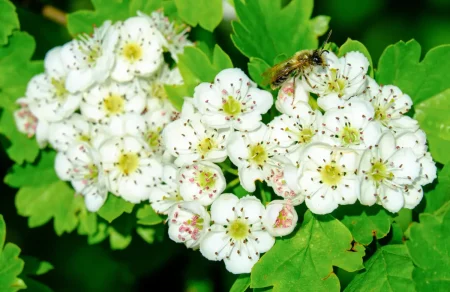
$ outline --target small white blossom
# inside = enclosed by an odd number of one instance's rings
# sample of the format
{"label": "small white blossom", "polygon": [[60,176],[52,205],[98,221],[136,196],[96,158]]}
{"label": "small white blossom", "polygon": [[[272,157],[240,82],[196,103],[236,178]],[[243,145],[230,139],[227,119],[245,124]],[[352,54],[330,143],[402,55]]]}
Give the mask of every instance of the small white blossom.
{"label": "small white blossom", "polygon": [[243,133],[241,132],[233,132],[230,137],[227,149],[229,158],[238,168],[240,181],[243,188],[249,192],[254,192],[256,188],[255,183],[256,180],[263,180],[269,174],[272,167],[281,167],[282,163],[285,159],[281,156],[287,154],[289,150],[280,148],[271,134],[271,130],[265,125],[261,125],[257,130],[250,132]]}
{"label": "small white blossom", "polygon": [[277,195],[282,197],[291,204],[295,206],[301,204],[304,200],[304,196],[299,189],[293,190],[288,184],[285,177],[285,173],[283,169],[278,167],[273,167],[268,175],[266,179],[267,184],[272,187],[274,191]]}
{"label": "small white blossom", "polygon": [[305,202],[307,206],[313,213],[320,214],[325,214],[330,213],[340,205],[353,204],[358,199],[360,188],[360,183],[359,178],[356,174],[359,160],[357,153],[350,149],[337,148],[321,143],[313,143],[304,150],[301,164],[301,168],[299,172],[300,176],[297,180],[298,187],[305,196]]}
{"label": "small white blossom", "polygon": [[146,106],[146,96],[139,88],[136,83],[119,83],[109,80],[102,84],[94,86],[84,93],[82,102],[80,108],[82,116],[83,115],[90,121],[95,122],[108,123],[111,117],[120,116],[126,113],[134,113],[141,114],[144,110]]}
{"label": "small white blossom", "polygon": [[369,61],[362,53],[354,51],[348,53],[344,56],[338,59],[334,53],[330,52],[326,53],[325,58],[326,66],[317,66],[305,74],[302,79],[307,90],[318,95],[318,104],[322,109],[326,110],[337,107],[353,96],[360,94],[367,88],[367,81],[366,74],[369,67]]}
{"label": "small white blossom", "polygon": [[202,116],[202,122],[214,128],[227,128],[232,127],[237,130],[246,131],[256,130],[261,124],[261,115],[267,112],[273,104],[273,97],[269,92],[256,88],[256,86],[245,74],[241,69],[234,68],[232,69],[226,69],[220,72],[215,78],[213,83],[202,83],[195,88],[194,97],[194,102]]}
{"label": "small white blossom", "polygon": [[334,146],[348,147],[354,149],[366,149],[376,144],[381,136],[382,132],[382,126],[378,121],[374,121],[374,110],[371,104],[364,100],[357,98],[352,98],[339,107],[327,111],[324,115],[322,120],[324,133],[323,132],[324,141]]}
{"label": "small white blossom", "polygon": [[421,169],[417,183],[421,185],[425,185],[430,183],[434,181],[436,179],[437,175],[437,168],[434,161],[433,160],[431,154],[427,151],[418,161],[420,165],[420,169]]}
{"label": "small white blossom", "polygon": [[408,194],[409,190],[408,185],[413,184],[414,180],[419,176],[420,170],[420,165],[413,151],[409,148],[397,148],[395,139],[391,132],[386,132],[381,138],[377,146],[367,150],[362,156],[360,166],[360,171],[363,176],[361,187],[360,200],[362,204],[371,206],[376,203],[382,204],[384,208],[391,212],[397,212],[403,207],[405,207],[405,198]]}
{"label": "small white blossom", "polygon": [[297,116],[304,113],[303,107],[308,106],[309,108],[309,94],[306,90],[304,85],[300,79],[292,78],[285,82],[284,82],[282,86],[278,92],[277,99],[275,103],[276,109],[282,113],[291,116]]}
{"label": "small white blossom", "polygon": [[82,116],[78,114],[74,114],[68,119],[58,122],[50,124],[49,129],[49,135],[48,139],[53,148],[59,151],[65,151],[74,144],[81,142],[89,142],[91,138],[92,125]]}
{"label": "small white blossom", "polygon": [[161,164],[155,159],[151,157],[151,153],[143,142],[132,136],[126,136],[122,137],[114,137],[107,140],[102,144],[99,150],[101,163],[107,177],[107,185],[109,190],[116,195],[121,197],[130,202],[134,203],[138,203],[149,198],[151,190],[161,181],[163,168]]}
{"label": "small white blossom", "polygon": [[30,138],[34,136],[36,132],[38,122],[37,118],[33,115],[28,106],[28,103],[26,99],[22,98],[21,98],[16,101],[20,105],[20,109],[17,109],[14,113],[14,117],[17,129],[20,132],[27,135],[29,139]]}
{"label": "small white blossom", "polygon": [[408,131],[413,132],[418,129],[418,122],[410,117],[404,115],[409,111],[413,103],[410,97],[402,92],[398,87],[392,85],[380,86],[371,78],[368,77],[369,80],[367,89],[365,93],[366,98],[371,102],[375,110],[374,119],[378,121],[386,128],[391,130],[395,134],[400,134],[401,132]]}
{"label": "small white blossom", "polygon": [[62,47],[58,47],[60,46],[54,48],[47,52],[44,60],[44,64],[45,72],[50,76],[54,78],[59,79],[63,78],[65,79],[68,73],[68,70],[64,65],[61,58],[61,53]]}
{"label": "small white blossom", "polygon": [[179,24],[175,22],[171,22],[161,11],[155,11],[149,16],[139,11],[136,13],[141,16],[147,17],[150,22],[160,31],[164,38],[163,47],[167,49],[170,53],[173,60],[178,61],[178,56],[176,55],[183,53],[185,46],[193,46],[192,42],[188,40],[187,35],[191,29],[190,27],[183,23]]}
{"label": "small white blossom", "polygon": [[69,92],[85,91],[90,86],[96,83],[100,83],[106,80],[110,75],[111,70],[114,63],[114,51],[118,38],[117,30],[111,25],[111,21],[105,21],[102,26],[98,28],[94,28],[94,32],[91,36],[86,34],[81,34],[75,39],[63,46],[61,50],[61,58],[63,63],[69,72],[65,81],[65,86]]}
{"label": "small white blossom", "polygon": [[74,144],[65,151],[58,153],[55,159],[55,170],[60,179],[66,181],[71,181],[72,185],[76,191],[84,196],[87,209],[92,212],[96,212],[104,203],[107,197],[108,191],[106,187],[106,182],[104,174],[100,165],[99,156],[98,152],[87,144],[81,143],[83,144]]}
{"label": "small white blossom", "polygon": [[214,223],[207,232],[200,244],[200,250],[203,256],[210,260],[217,261],[224,261],[227,270],[234,274],[249,273],[254,265],[258,260],[261,253],[267,252],[273,245],[275,240],[267,231],[262,222],[262,217],[264,214],[264,207],[256,197],[252,196],[245,196],[239,200],[234,194],[221,194],[211,206],[211,219]]}
{"label": "small white blossom", "polygon": [[168,233],[170,238],[177,243],[184,243],[187,248],[195,249],[199,247],[200,243],[204,236],[210,225],[210,215],[202,205],[197,202],[180,202],[172,208],[168,215],[168,220],[169,228]]}
{"label": "small white blossom", "polygon": [[172,165],[165,165],[163,169],[163,173],[162,182],[152,189],[150,195],[149,200],[153,209],[157,212],[163,214],[168,214],[173,206],[178,203],[182,201],[179,190],[179,186],[176,180],[177,174],[177,169]]}
{"label": "small white blossom", "polygon": [[418,159],[424,156],[427,152],[428,148],[426,142],[426,135],[424,131],[420,129],[419,129],[414,132],[403,132],[398,136],[396,138],[396,143],[397,147],[404,148],[410,148],[414,153]]}
{"label": "small white blossom", "polygon": [[156,29],[154,25],[149,22],[147,18],[138,16],[129,18],[122,23],[117,23],[116,28],[119,35],[119,39],[115,54],[116,54],[116,60],[110,76],[115,80],[121,82],[131,81],[135,76],[147,77],[156,72],[160,67],[163,62],[163,53],[160,32]]}
{"label": "small white blossom", "polygon": [[268,233],[275,237],[280,236],[285,236],[291,233],[294,229],[296,225],[298,220],[298,216],[296,211],[294,207],[289,203],[285,201],[279,200],[274,200],[267,205],[262,221]]}
{"label": "small white blossom", "polygon": [[177,178],[180,190],[180,194],[185,201],[198,201],[201,205],[206,206],[210,205],[216,198],[219,195],[225,190],[226,184],[225,178],[220,167],[210,162],[203,161],[192,165],[185,166],[179,170]]}
{"label": "small white blossom", "polygon": [[179,166],[191,164],[196,161],[206,160],[213,162],[222,162],[227,158],[226,145],[231,129],[215,129],[205,126],[208,125],[201,122],[201,118],[199,114],[195,114],[188,118],[182,118],[171,123],[166,126],[163,132],[163,141],[168,152],[172,155],[176,157],[175,164]]}

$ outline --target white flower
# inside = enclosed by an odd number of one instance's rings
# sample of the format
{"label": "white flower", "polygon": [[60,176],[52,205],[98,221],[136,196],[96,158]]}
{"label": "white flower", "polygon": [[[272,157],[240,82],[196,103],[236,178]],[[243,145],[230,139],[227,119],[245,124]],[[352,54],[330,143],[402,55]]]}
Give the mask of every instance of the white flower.
{"label": "white flower", "polygon": [[287,154],[289,150],[280,148],[271,134],[271,130],[265,125],[261,125],[257,130],[245,133],[239,132],[233,132],[230,137],[227,149],[229,158],[238,168],[240,181],[243,188],[250,192],[254,192],[256,188],[255,183],[256,180],[264,180],[273,167],[280,167],[285,160],[285,159],[280,156]]}
{"label": "white flower", "polygon": [[290,116],[283,114],[274,118],[267,126],[271,128],[274,142],[281,147],[288,148],[292,151],[299,149],[318,139],[320,131],[323,129],[322,122],[322,114],[318,111],[314,111],[306,104],[301,104],[299,103],[296,109],[298,115],[294,116]]}
{"label": "white flower", "polygon": [[44,60],[44,64],[45,72],[50,76],[57,79],[65,78],[67,76],[68,72],[67,68],[64,65],[61,58],[61,53],[62,47],[59,47],[59,46],[54,48],[47,52]]}
{"label": "white flower", "polygon": [[49,135],[48,139],[53,148],[59,151],[65,151],[74,144],[76,144],[79,142],[89,142],[91,138],[91,134],[92,128],[91,124],[82,116],[78,114],[74,114],[68,119],[58,122],[50,124],[49,129]]}
{"label": "white flower", "polygon": [[162,183],[158,184],[155,188],[153,188],[150,194],[149,200],[153,209],[157,212],[163,214],[168,214],[173,206],[183,200],[179,192],[179,186],[176,180],[177,173],[177,169],[172,165],[165,165],[163,169],[163,174]]}
{"label": "white flower", "polygon": [[343,104],[347,100],[351,97],[360,94],[366,89],[367,85],[366,73],[369,67],[369,61],[362,53],[354,51],[348,53],[344,56],[338,59],[336,55],[331,52],[326,53],[325,57],[327,66],[316,66],[312,71],[305,74],[302,79],[307,90],[316,94],[319,96],[317,101],[319,106],[325,110],[333,108]]}
{"label": "white flower", "polygon": [[222,162],[227,158],[226,145],[231,129],[220,129],[218,130],[210,128],[200,121],[200,114],[196,114],[188,118],[182,118],[171,123],[166,126],[163,132],[163,140],[167,151],[172,155],[176,157],[175,164],[179,166],[192,164],[193,162],[198,161],[205,160],[213,162]]}
{"label": "white flower", "polygon": [[168,99],[168,96],[164,87],[166,85],[178,85],[183,84],[183,80],[179,71],[178,68],[170,69],[168,65],[164,63],[163,65],[157,73],[149,78],[139,80],[141,87],[147,95],[147,110],[150,111],[165,109],[169,111],[175,111],[171,103]]}
{"label": "white flower", "polygon": [[436,179],[437,175],[437,168],[434,161],[433,160],[431,154],[427,151],[418,161],[420,165],[420,169],[421,169],[417,183],[421,185],[425,185],[430,183],[434,181]]}
{"label": "white flower", "polygon": [[75,39],[63,46],[61,50],[61,58],[64,65],[69,71],[64,84],[69,92],[83,91],[93,84],[105,81],[110,75],[111,70],[114,63],[114,51],[118,38],[117,30],[111,25],[111,21],[105,21],[101,27],[94,29],[94,33],[90,36],[86,34],[81,34]]}
{"label": "white flower", "polygon": [[180,202],[172,208],[168,215],[168,220],[169,228],[168,233],[170,238],[177,243],[184,243],[187,248],[198,248],[199,245],[210,225],[210,215],[202,205],[197,202]]}
{"label": "white flower", "polygon": [[296,225],[298,220],[298,216],[296,211],[293,205],[282,200],[274,200],[268,204],[262,220],[267,232],[274,236],[285,236],[291,233],[294,229]]}
{"label": "white flower", "polygon": [[365,93],[366,98],[371,102],[375,110],[374,119],[379,121],[386,128],[391,130],[395,135],[404,131],[409,131],[413,132],[418,129],[418,122],[410,117],[404,115],[409,111],[413,103],[410,97],[402,92],[398,87],[391,85],[379,86],[372,78],[368,77],[369,80],[367,89]]}
{"label": "white flower", "polygon": [[79,107],[81,100],[81,94],[73,94],[67,91],[64,85],[64,79],[57,79],[56,77],[52,77],[44,73],[34,76],[28,84],[26,94],[26,101],[28,104],[30,111],[40,120],[44,120],[50,122],[60,121],[61,120],[67,118],[75,112]]}
{"label": "white flower", "polygon": [[304,197],[301,193],[299,189],[295,190],[291,189],[286,180],[284,173],[284,169],[276,167],[272,167],[269,174],[266,178],[267,184],[272,187],[274,191],[277,195],[282,197],[290,203],[295,206],[300,204],[304,202]]}
{"label": "white flower", "polygon": [[424,131],[420,129],[419,129],[414,132],[403,132],[398,136],[396,138],[396,146],[402,148],[410,148],[415,154],[418,159],[424,156],[427,152],[426,135]]}
{"label": "white flower", "polygon": [[163,46],[170,52],[173,60],[178,61],[178,54],[183,53],[185,46],[193,46],[193,43],[187,39],[187,35],[190,31],[190,27],[183,23],[179,24],[175,22],[171,22],[161,11],[155,11],[149,16],[139,11],[136,13],[141,16],[147,17],[152,24],[160,31],[164,38]]}
{"label": "white flower", "polygon": [[206,206],[210,205],[216,198],[219,195],[225,190],[226,184],[225,178],[220,167],[210,162],[201,162],[191,165],[185,166],[179,170],[177,178],[180,190],[180,194],[185,201],[198,201],[201,205]]}
{"label": "white flower", "polygon": [[382,132],[382,125],[377,121],[373,121],[374,114],[374,110],[371,104],[364,100],[357,98],[352,98],[341,106],[327,111],[323,117],[323,127],[325,131],[324,135],[325,141],[334,146],[348,147],[354,149],[366,149],[374,145],[378,142]]}
{"label": "white flower", "polygon": [[162,177],[162,173],[163,169],[161,164],[155,159],[151,155],[150,151],[142,141],[132,136],[127,136],[123,137],[114,137],[105,141],[99,149],[101,164],[107,176],[107,183],[108,189],[116,195],[121,197],[130,202],[137,203],[149,198],[151,190],[159,183]]}
{"label": "white flower", "polygon": [[[309,94],[306,90],[301,80],[297,78],[297,79],[292,78],[285,82],[284,82],[282,86],[278,92],[277,99],[275,103],[276,109],[282,113],[291,116],[295,116],[303,114],[303,109],[305,106],[309,106]],[[299,107],[300,111],[297,111]]]}
{"label": "white flower", "polygon": [[66,151],[58,153],[55,159],[55,170],[60,179],[66,181],[70,181],[76,192],[84,195],[87,209],[92,212],[96,212],[104,203],[107,197],[108,192],[106,185],[105,177],[99,162],[99,155],[96,150],[83,143],[71,145]]}
{"label": "white flower", "polygon": [[80,109],[82,114],[90,121],[95,122],[108,123],[111,117],[118,116],[128,113],[134,113],[141,114],[144,110],[146,106],[146,96],[139,88],[136,83],[119,83],[109,80],[102,84],[94,86],[86,92],[84,94]]}
{"label": "white flower", "polygon": [[40,120],[37,124],[35,136],[36,138],[36,140],[40,148],[44,148],[47,146],[49,135],[50,135],[49,130],[49,124],[48,122],[44,120]]}
{"label": "white flower", "polygon": [[20,109],[17,109],[14,113],[14,117],[17,129],[20,132],[27,135],[29,139],[30,138],[34,136],[36,132],[38,122],[37,118],[33,115],[28,106],[28,102],[25,98],[21,98],[16,101],[20,105]]}
{"label": "white flower", "polygon": [[144,17],[130,17],[122,23],[118,23],[116,28],[119,34],[119,39],[115,54],[116,54],[116,61],[113,69],[110,76],[115,80],[121,82],[130,81],[136,76],[147,77],[157,71],[163,62],[163,53],[160,32]]}
{"label": "white flower", "polygon": [[232,127],[238,130],[245,131],[249,131],[254,130],[261,125],[261,115],[267,112],[271,107],[273,103],[273,97],[269,92],[256,88],[256,86],[245,74],[241,69],[234,68],[232,69],[226,69],[220,72],[215,78],[215,83],[202,83],[195,88],[194,97],[194,102],[202,116],[202,122],[214,128],[227,128]]}
{"label": "white flower", "polygon": [[261,253],[267,252],[273,245],[275,240],[266,230],[262,223],[262,217],[264,214],[264,207],[256,197],[252,196],[245,196],[239,200],[234,194],[221,194],[211,206],[211,219],[214,223],[207,232],[200,244],[200,250],[203,256],[210,260],[217,261],[224,260],[227,270],[234,274],[249,273],[254,265],[258,260]]}
{"label": "white flower", "polygon": [[377,146],[367,150],[362,156],[360,166],[360,171],[363,176],[361,184],[361,189],[360,200],[362,204],[371,206],[376,203],[382,204],[384,208],[391,212],[398,212],[401,208],[405,206],[405,197],[409,192],[408,188],[420,174],[420,165],[413,151],[409,148],[397,148],[394,136],[390,132],[386,132],[381,138]]}
{"label": "white flower", "polygon": [[305,202],[307,206],[313,213],[320,214],[325,214],[330,213],[340,205],[353,204],[358,199],[360,188],[360,183],[359,178],[356,174],[358,163],[358,155],[351,149],[336,148],[322,143],[313,143],[304,150],[301,165],[300,177],[297,179],[298,187],[305,196]]}

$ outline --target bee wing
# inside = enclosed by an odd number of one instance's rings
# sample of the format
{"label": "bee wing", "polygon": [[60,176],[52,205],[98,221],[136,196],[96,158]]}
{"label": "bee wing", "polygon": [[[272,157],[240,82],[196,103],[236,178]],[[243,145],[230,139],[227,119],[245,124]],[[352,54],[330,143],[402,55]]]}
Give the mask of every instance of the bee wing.
{"label": "bee wing", "polygon": [[291,69],[290,60],[292,59],[288,59],[286,60],[281,62],[268,69],[264,72],[262,74],[263,80],[261,84],[265,86],[270,84],[277,80],[280,76],[286,75],[286,71],[290,71]]}

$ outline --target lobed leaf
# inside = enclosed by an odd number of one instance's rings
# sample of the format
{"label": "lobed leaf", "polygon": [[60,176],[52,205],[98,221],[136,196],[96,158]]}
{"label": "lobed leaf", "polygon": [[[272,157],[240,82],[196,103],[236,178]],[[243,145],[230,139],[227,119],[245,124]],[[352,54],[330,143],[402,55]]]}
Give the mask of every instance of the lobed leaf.
{"label": "lobed leaf", "polygon": [[0,29],[0,46],[7,44],[8,38],[14,30],[19,29],[20,25],[18,17],[15,6],[13,5],[11,1],[7,0],[0,0],[0,24],[1,22]]}
{"label": "lobed leaf", "polygon": [[127,213],[131,213],[133,209],[134,205],[134,204],[131,203],[126,201],[120,197],[117,196],[112,194],[109,194],[107,199],[105,203],[100,209],[97,213],[98,215],[110,223],[121,215],[125,212]]}
{"label": "lobed leaf", "polygon": [[145,205],[139,209],[138,210],[136,216],[138,220],[137,223],[143,225],[155,225],[160,223],[164,220],[155,212],[151,206],[152,205]]}
{"label": "lobed leaf", "polygon": [[450,153],[447,148],[450,143],[450,117],[448,113],[450,112],[450,88],[449,88],[422,102],[415,106],[415,114],[414,118],[418,120],[421,129],[426,132],[431,154],[432,154],[433,159],[443,164],[450,162]]}
{"label": "lobed leaf", "polygon": [[416,291],[412,277],[413,265],[408,253],[406,246],[402,245],[388,245],[379,248],[373,256],[371,256],[365,264],[365,271],[357,275],[350,283],[344,291],[348,292],[357,291],[401,291]]}
{"label": "lobed leaf", "polygon": [[300,287],[306,291],[339,291],[340,287],[339,281],[333,270],[333,265],[348,271],[355,271],[363,268],[362,261],[364,254],[364,247],[357,244],[352,246],[353,239],[349,230],[340,222],[330,215],[319,216],[307,211],[305,215],[303,224],[297,232],[288,238],[277,241],[272,249],[267,252],[253,268],[251,276],[251,288],[260,288],[272,286],[274,291],[288,291],[295,287]]}
{"label": "lobed leaf", "polygon": [[450,201],[450,164],[444,166],[444,168],[439,172],[438,177],[438,181],[437,185],[434,190],[433,190],[425,194],[426,204],[424,212],[427,213],[433,213],[438,210],[448,202]]}
{"label": "lobed leaf", "polygon": [[413,40],[406,42],[402,41],[387,47],[381,56],[378,65],[378,69],[375,76],[379,84],[390,84],[398,86],[404,92],[408,94],[416,105],[442,92],[450,87],[450,72],[448,69],[450,66],[450,45],[446,45],[438,46],[430,50],[425,56],[423,60],[420,60],[421,52],[421,47],[417,41]]}
{"label": "lobed leaf", "polygon": [[223,11],[222,0],[175,0],[175,2],[179,16],[183,21],[192,26],[200,25],[203,28],[209,31],[213,31],[220,23],[222,19],[223,15]]}

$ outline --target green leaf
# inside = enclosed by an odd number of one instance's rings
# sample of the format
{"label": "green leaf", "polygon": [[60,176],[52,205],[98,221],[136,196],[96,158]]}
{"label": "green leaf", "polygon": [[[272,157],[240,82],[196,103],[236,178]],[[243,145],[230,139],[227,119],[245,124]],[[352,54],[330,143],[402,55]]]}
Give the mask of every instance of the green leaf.
{"label": "green leaf", "polygon": [[380,239],[386,236],[389,232],[393,220],[393,216],[383,208],[379,206],[366,207],[359,204],[352,205],[344,205],[339,207],[335,213],[335,216],[349,229],[353,236],[355,241],[366,246],[372,242],[373,238]]}
{"label": "green leaf", "polygon": [[31,186],[29,187],[48,185],[59,180],[55,172],[54,167],[54,161],[56,153],[53,151],[44,151],[46,152],[41,152],[41,156],[38,161],[32,164],[28,163],[28,164],[21,165],[15,164],[7,175],[5,176],[4,181],[7,184],[12,187],[18,188],[24,186]]}
{"label": "green leaf", "polygon": [[240,274],[234,283],[230,290],[230,292],[245,292],[250,286],[251,281],[250,276],[249,274]]}
{"label": "green leaf", "polygon": [[26,186],[21,188],[18,192],[15,198],[16,207],[19,215],[28,217],[28,226],[32,228],[43,225],[53,218],[55,231],[58,236],[66,232],[71,232],[76,228],[79,222],[78,212],[84,208],[84,201],[82,196],[76,195],[73,189],[63,181],[57,181],[49,185],[39,186]]}
{"label": "green leaf", "polygon": [[92,33],[94,27],[98,27],[102,25],[104,21],[109,20],[113,21],[124,20],[129,17],[129,8],[130,0],[91,0],[94,7],[94,11],[81,10],[67,15],[67,27],[71,35],[74,36],[81,33]]}
{"label": "green leaf", "polygon": [[109,194],[107,199],[105,203],[100,209],[97,213],[99,216],[111,223],[114,220],[119,217],[122,213],[126,212],[127,213],[131,213],[133,209],[134,205],[134,204],[131,203],[126,201],[120,197],[116,196],[112,194]]}
{"label": "green leaf", "polygon": [[317,36],[321,36],[325,34],[328,31],[329,27],[329,23],[331,19],[331,17],[322,15],[318,15],[310,20],[310,22],[311,28],[315,35]]}
{"label": "green leaf", "polygon": [[124,249],[129,246],[132,240],[132,235],[130,234],[125,234],[125,235],[119,232],[114,228],[110,226],[108,229],[110,238],[110,245],[111,249],[116,250],[120,250]]}
{"label": "green leaf", "polygon": [[368,50],[367,49],[361,42],[353,40],[349,38],[348,38],[346,42],[340,47],[338,55],[339,57],[343,56],[347,53],[353,51],[358,51],[365,55],[365,56],[369,61],[370,66],[368,71],[370,76],[373,77],[373,64],[372,59]]}
{"label": "green leaf", "polygon": [[421,51],[421,47],[417,41],[413,40],[406,43],[402,41],[387,47],[380,58],[376,75],[376,80],[381,84],[390,84],[398,86],[401,90],[409,95],[415,104],[417,104],[450,88],[450,70],[447,69],[450,67],[450,45],[444,45],[433,48],[427,53],[422,61],[420,61]]}
{"label": "green leaf", "polygon": [[25,33],[19,32],[15,32],[10,38],[9,44],[0,48],[0,105],[3,109],[0,114],[0,133],[6,136],[10,144],[5,147],[8,155],[11,159],[20,164],[26,161],[33,162],[39,152],[38,146],[34,139],[30,139],[25,135],[17,131],[13,115],[13,112],[17,109],[16,100],[24,95],[29,80],[35,75],[43,70],[43,66],[41,61],[30,61],[35,49],[35,43],[32,37]]}
{"label": "green leaf", "polygon": [[438,177],[438,183],[435,188],[435,189],[425,194],[426,204],[424,212],[427,213],[434,213],[450,200],[450,164],[444,166],[444,168],[439,172]]}
{"label": "green leaf", "polygon": [[97,225],[97,214],[92,212],[89,212],[87,209],[83,208],[80,212],[79,216],[80,222],[80,223],[77,230],[78,234],[83,235],[92,235],[96,233],[98,228]]}
{"label": "green leaf", "polygon": [[6,225],[2,215],[0,213],[0,291],[4,291],[6,292],[13,291],[17,291],[26,287],[22,280],[18,276],[22,271],[24,267],[24,261],[18,257],[21,251],[19,247],[14,244],[10,243],[5,244],[6,234]]}
{"label": "green leaf", "polygon": [[349,292],[356,291],[415,291],[414,283],[412,279],[413,264],[404,245],[388,245],[380,248],[365,264],[365,271],[356,276],[345,290]]}
{"label": "green leaf", "polygon": [[20,26],[18,17],[16,11],[15,6],[8,0],[0,0],[0,24],[1,22],[0,31],[0,46],[5,45],[8,41],[8,37],[12,34],[13,30],[18,29]]}
{"label": "green leaf", "polygon": [[268,64],[263,60],[259,58],[250,58],[250,62],[248,64],[248,69],[250,76],[252,79],[254,81],[259,85],[267,89],[269,89],[269,85],[263,85],[263,79],[262,75],[265,71],[271,67],[269,64]]}
{"label": "green leaf", "polygon": [[231,37],[235,45],[245,56],[258,58],[270,65],[274,65],[274,60],[278,55],[283,54],[290,56],[296,52],[305,49],[312,49],[317,48],[318,42],[316,28],[312,23],[310,19],[313,9],[313,0],[294,0],[282,8],[282,0],[236,0],[234,2],[237,15],[239,21],[232,23],[234,33]]}
{"label": "green leaf", "polygon": [[426,132],[431,154],[435,160],[443,164],[450,162],[450,153],[447,148],[450,143],[450,117],[448,113],[450,112],[450,88],[414,106],[415,112],[415,119],[417,119],[421,128]]}
{"label": "green leaf", "polygon": [[142,226],[138,226],[136,229],[137,234],[140,235],[143,240],[150,244],[154,243],[155,241],[162,242],[167,231],[163,225],[160,225],[152,227]]}
{"label": "green leaf", "polygon": [[227,54],[217,45],[215,45],[211,60],[208,55],[199,48],[193,47],[186,47],[183,54],[179,55],[178,67],[185,83],[182,85],[175,85],[165,86],[165,89],[171,102],[177,109],[181,109],[183,102],[183,98],[186,97],[193,96],[194,89],[200,82],[212,82],[217,74],[224,69],[233,67],[231,60]]}
{"label": "green leaf", "polygon": [[175,0],[175,2],[180,18],[188,24],[192,26],[196,26],[198,24],[203,28],[209,31],[213,31],[220,23],[222,19],[223,15],[222,0]]}
{"label": "green leaf", "polygon": [[294,287],[300,287],[306,291],[339,291],[340,286],[338,278],[333,272],[333,265],[349,271],[355,271],[363,268],[362,261],[364,254],[364,247],[357,244],[352,246],[352,236],[349,230],[340,222],[330,215],[321,216],[313,215],[308,210],[305,214],[304,222],[298,231],[288,238],[277,240],[273,248],[266,253],[253,268],[251,276],[251,288],[260,288],[272,286],[274,291],[288,291]]}
{"label": "green leaf", "polygon": [[449,268],[450,264],[450,231],[449,227],[450,223],[450,204],[447,203],[439,210],[438,215],[429,214],[425,213],[420,215],[420,223],[414,223],[410,226],[409,233],[409,239],[406,243],[407,248],[415,266],[413,273],[413,278],[418,291],[446,291],[450,290],[450,272]]}
{"label": "green leaf", "polygon": [[145,205],[139,209],[138,210],[136,216],[138,220],[137,223],[143,225],[155,225],[160,223],[164,220],[155,212],[151,206],[152,205]]}
{"label": "green leaf", "polygon": [[163,0],[131,0],[130,4],[129,5],[129,16],[133,16],[136,15],[136,12],[139,11],[143,12],[147,14],[150,14],[155,11],[163,7]]}
{"label": "green leaf", "polygon": [[51,292],[52,290],[46,285],[34,279],[34,277],[45,274],[54,268],[53,265],[48,262],[44,261],[40,261],[40,260],[34,257],[28,256],[22,256],[25,262],[25,267],[20,276],[24,281],[27,287],[27,290],[35,292]]}

